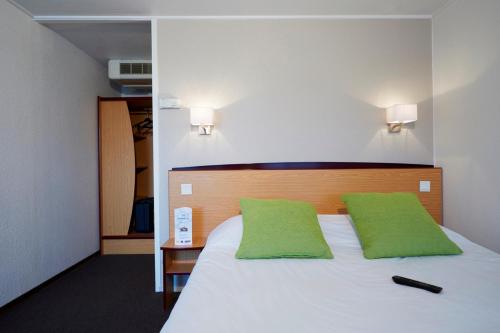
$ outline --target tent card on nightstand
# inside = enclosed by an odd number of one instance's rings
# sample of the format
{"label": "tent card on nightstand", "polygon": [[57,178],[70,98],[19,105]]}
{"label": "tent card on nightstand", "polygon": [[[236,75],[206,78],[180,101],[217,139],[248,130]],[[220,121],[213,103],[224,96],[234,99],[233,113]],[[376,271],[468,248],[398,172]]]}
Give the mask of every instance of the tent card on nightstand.
{"label": "tent card on nightstand", "polygon": [[175,223],[175,245],[192,245],[192,209],[188,207],[183,207],[181,208],[174,209]]}

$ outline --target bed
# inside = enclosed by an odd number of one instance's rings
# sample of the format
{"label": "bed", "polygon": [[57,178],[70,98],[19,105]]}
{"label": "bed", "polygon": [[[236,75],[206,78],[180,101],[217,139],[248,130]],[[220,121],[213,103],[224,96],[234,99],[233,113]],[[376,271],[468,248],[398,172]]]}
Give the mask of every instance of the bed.
{"label": "bed", "polygon": [[[237,260],[234,256],[241,238],[242,228],[241,215],[231,218],[219,226],[212,232],[188,282],[161,332],[205,332],[209,333],[238,332],[453,332],[498,332],[500,328],[500,256],[445,228],[446,234],[464,250],[464,255],[365,260],[358,241],[347,215],[320,215],[319,220],[326,239],[335,255],[335,260],[280,259],[266,260]],[[444,291],[438,295],[417,289],[396,285],[391,280],[392,275],[402,275],[442,286]]]}
{"label": "bed", "polygon": [[[443,227],[446,235],[464,250],[464,255],[382,259],[370,260],[365,259],[348,215],[340,214],[343,208],[335,205],[338,192],[346,191],[343,182],[348,183],[348,187],[357,190],[356,178],[360,176],[358,170],[355,178],[348,178],[344,172],[330,174],[318,173],[318,180],[307,173],[307,177],[300,176],[287,186],[288,193],[279,188],[280,174],[270,178],[260,172],[249,178],[247,173],[238,175],[238,179],[254,184],[250,187],[220,184],[222,188],[213,201],[214,194],[208,195],[203,190],[219,184],[226,176],[202,173],[178,173],[170,177],[171,208],[188,203],[195,211],[195,219],[202,224],[196,227],[209,235],[205,249],[201,253],[189,279],[162,331],[167,333],[200,332],[417,332],[500,332],[500,256]],[[265,193],[272,197],[277,194],[263,191],[263,187],[271,187],[295,199],[304,187],[304,182],[313,187],[312,196],[300,198],[315,203],[320,213],[324,213],[322,202],[327,199],[334,211],[318,215],[322,231],[335,256],[334,260],[308,259],[239,260],[234,257],[242,236],[242,218],[230,199],[248,194]],[[441,171],[433,168],[428,170],[400,170],[380,173],[368,171],[373,177],[361,173],[361,184],[370,192],[385,184],[385,190],[410,190],[417,192],[426,207],[439,222],[441,217],[441,192],[440,183]],[[437,294],[394,284],[390,278],[394,275],[400,275],[444,287],[443,293]],[[190,181],[198,195],[188,198],[172,195],[175,187]],[[419,193],[412,184],[419,179],[431,179],[436,185],[431,193]],[[234,213],[218,222],[212,221],[220,218],[221,210],[223,214]],[[332,184],[326,184],[336,176],[340,177]],[[387,179],[394,181],[387,189]],[[317,195],[325,185],[324,194]],[[258,182],[262,177],[267,182]]]}

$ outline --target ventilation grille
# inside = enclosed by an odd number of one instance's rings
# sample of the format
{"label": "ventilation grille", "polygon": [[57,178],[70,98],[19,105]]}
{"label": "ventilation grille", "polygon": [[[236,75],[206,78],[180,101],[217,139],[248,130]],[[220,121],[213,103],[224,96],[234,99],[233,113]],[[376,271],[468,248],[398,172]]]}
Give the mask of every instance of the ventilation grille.
{"label": "ventilation grille", "polygon": [[120,74],[123,75],[151,75],[152,73],[152,64],[150,63],[120,63]]}

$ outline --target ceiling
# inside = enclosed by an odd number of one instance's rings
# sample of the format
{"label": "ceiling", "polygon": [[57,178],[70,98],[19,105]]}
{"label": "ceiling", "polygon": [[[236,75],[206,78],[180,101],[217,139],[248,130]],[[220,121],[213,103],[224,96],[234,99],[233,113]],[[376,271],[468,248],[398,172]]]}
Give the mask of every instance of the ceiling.
{"label": "ceiling", "polygon": [[[453,0],[9,0],[9,1],[64,37],[79,48],[103,64],[112,59],[134,60],[151,59],[151,27],[147,17],[154,16],[348,16],[387,16],[429,16]],[[131,16],[145,21],[130,21]]]}
{"label": "ceiling", "polygon": [[450,0],[10,0],[36,17],[41,16],[244,16],[267,15],[394,15],[431,15]]}
{"label": "ceiling", "polygon": [[151,26],[149,22],[109,23],[50,23],[44,24],[64,37],[79,48],[105,65],[109,59],[138,60],[151,60]]}

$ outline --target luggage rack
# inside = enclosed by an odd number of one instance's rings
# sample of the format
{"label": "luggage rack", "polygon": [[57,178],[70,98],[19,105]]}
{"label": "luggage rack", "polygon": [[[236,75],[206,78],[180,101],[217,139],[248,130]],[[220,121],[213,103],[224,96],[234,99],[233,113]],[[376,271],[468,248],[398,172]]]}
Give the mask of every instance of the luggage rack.
{"label": "luggage rack", "polygon": [[[133,219],[134,217],[132,215],[128,233],[127,235],[112,235],[102,236],[103,239],[154,239],[154,232],[138,232],[134,230],[133,225]],[[145,199],[153,199],[150,197],[136,197],[134,201],[134,205],[136,204],[135,203]]]}

